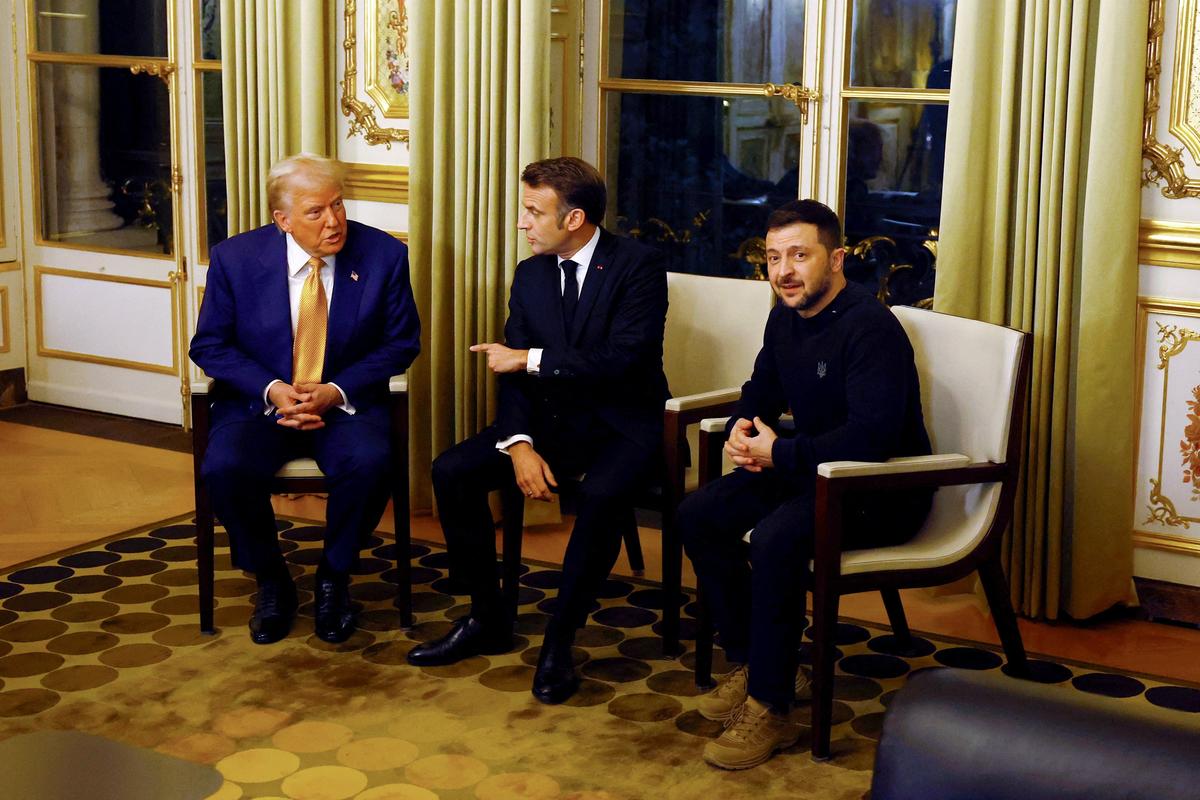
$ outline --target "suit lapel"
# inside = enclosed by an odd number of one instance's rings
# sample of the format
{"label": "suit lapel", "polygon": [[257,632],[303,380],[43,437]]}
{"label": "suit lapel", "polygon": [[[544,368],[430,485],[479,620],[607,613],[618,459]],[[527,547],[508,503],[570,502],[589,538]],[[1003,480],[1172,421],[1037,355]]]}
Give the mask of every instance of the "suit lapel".
{"label": "suit lapel", "polygon": [[325,362],[327,375],[331,365],[336,364],[339,356],[351,338],[356,325],[363,287],[366,281],[366,269],[360,259],[351,228],[347,245],[336,259],[333,295],[329,315]]}
{"label": "suit lapel", "polygon": [[568,342],[573,345],[582,333],[587,319],[594,306],[607,277],[612,272],[611,260],[615,252],[615,237],[601,228],[601,234],[585,277]]}
{"label": "suit lapel", "polygon": [[271,243],[260,256],[260,269],[255,279],[262,326],[269,342],[280,343],[278,347],[272,347],[272,365],[277,375],[292,375],[292,366],[293,335],[288,285],[288,271],[286,253],[286,241],[283,235],[272,236]]}

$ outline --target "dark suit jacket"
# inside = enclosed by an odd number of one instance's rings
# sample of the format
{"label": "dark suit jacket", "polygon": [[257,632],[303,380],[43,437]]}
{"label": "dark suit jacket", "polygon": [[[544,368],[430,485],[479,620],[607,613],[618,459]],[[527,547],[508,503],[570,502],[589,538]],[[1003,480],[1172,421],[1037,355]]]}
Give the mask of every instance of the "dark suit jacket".
{"label": "dark suit jacket", "polygon": [[[288,291],[285,237],[271,224],[230,238],[213,248],[197,329],[191,343],[190,357],[207,375],[219,381],[213,400],[212,423],[214,429],[229,422],[263,415],[263,390],[275,378],[291,383],[293,338]],[[388,377],[405,371],[419,352],[419,322],[410,286],[407,246],[381,230],[350,221],[344,247],[337,255],[329,319],[323,381],[337,384],[364,419],[387,425]]]}
{"label": "dark suit jacket", "polygon": [[501,440],[522,432],[533,436],[537,448],[539,435],[553,434],[558,422],[573,415],[592,414],[612,430],[650,448],[657,448],[661,439],[664,400],[670,396],[662,366],[663,335],[667,308],[667,282],[663,258],[647,247],[603,230],[584,280],[571,331],[566,331],[562,316],[560,272],[555,255],[534,256],[520,263],[514,276],[505,331],[506,344],[515,349],[543,348],[539,375],[505,374],[500,378],[497,426]]}

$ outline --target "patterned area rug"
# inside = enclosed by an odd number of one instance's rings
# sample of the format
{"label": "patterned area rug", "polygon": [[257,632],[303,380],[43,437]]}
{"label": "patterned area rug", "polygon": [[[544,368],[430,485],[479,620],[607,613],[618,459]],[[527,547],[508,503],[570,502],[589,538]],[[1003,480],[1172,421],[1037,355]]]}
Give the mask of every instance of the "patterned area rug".
{"label": "patterned area rug", "polygon": [[[580,692],[562,707],[542,706],[528,694],[541,636],[559,577],[555,568],[529,563],[523,573],[517,647],[510,654],[473,658],[451,667],[416,669],[403,662],[412,644],[444,633],[467,606],[447,585],[445,552],[421,544],[411,546],[417,627],[405,633],[391,604],[393,544],[375,537],[351,589],[362,608],[359,633],[341,646],[329,646],[312,635],[311,588],[323,530],[307,523],[279,520],[282,539],[305,603],[291,636],[274,646],[254,646],[245,632],[255,582],[231,567],[223,534],[218,531],[216,637],[199,634],[192,525],[184,518],[130,533],[86,549],[0,575],[0,739],[35,730],[80,730],[216,767],[226,780],[216,799],[291,797],[295,800],[457,800],[665,798],[864,798],[883,712],[894,693],[914,670],[945,667],[999,670],[1003,659],[989,648],[919,637],[913,650],[899,654],[888,631],[849,622],[840,625],[832,762],[811,762],[807,738],[761,767],[732,774],[701,763],[701,745],[720,730],[695,712],[691,651],[678,660],[661,658],[657,627],[663,595],[650,584],[610,579],[588,626],[579,633],[575,654],[584,678]],[[1035,660],[1036,679],[1064,688],[1200,714],[1200,689],[1077,666]],[[685,605],[684,638],[694,635],[693,606]],[[809,708],[801,702],[794,715],[804,722]]]}

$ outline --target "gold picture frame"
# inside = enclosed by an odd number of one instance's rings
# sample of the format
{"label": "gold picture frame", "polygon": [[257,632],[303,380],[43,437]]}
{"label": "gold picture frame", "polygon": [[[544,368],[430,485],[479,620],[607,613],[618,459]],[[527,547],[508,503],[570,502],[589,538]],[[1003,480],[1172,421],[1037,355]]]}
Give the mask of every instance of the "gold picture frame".
{"label": "gold picture frame", "polygon": [[[1200,197],[1200,181],[1187,174],[1182,156],[1183,148],[1175,148],[1157,140],[1157,116],[1160,106],[1159,82],[1162,72],[1162,42],[1165,25],[1165,0],[1151,0],[1147,49],[1143,135],[1143,159],[1147,162],[1142,171],[1142,186],[1160,185],[1162,196],[1172,199]],[[1189,145],[1187,126],[1178,125],[1177,120],[1191,116],[1185,109],[1190,100],[1193,30],[1185,23],[1194,17],[1195,0],[1183,0],[1180,5],[1180,23],[1177,28],[1177,47],[1172,91],[1171,132],[1176,135],[1183,134],[1180,140]],[[1181,103],[1185,110],[1178,110]]]}
{"label": "gold picture frame", "polygon": [[368,61],[364,66],[364,85],[366,93],[375,101],[385,119],[408,119],[409,56],[407,51],[408,21],[405,0],[364,0],[364,14],[366,21],[364,59]]}
{"label": "gold picture frame", "polygon": [[[371,61],[364,76],[364,87],[372,103],[364,102],[357,94],[357,18],[358,4],[356,0],[345,0],[344,13],[345,32],[343,41],[344,65],[341,87],[340,109],[349,120],[349,135],[360,135],[371,145],[383,145],[390,150],[393,142],[409,143],[408,129],[382,127],[376,119],[373,104],[377,104],[385,118],[406,118],[408,111],[407,97],[401,102],[387,93],[397,94],[387,78],[379,78],[379,48],[386,45],[391,30],[394,39],[401,30],[407,38],[407,21],[403,6],[405,0],[364,0],[364,14],[368,22],[363,51]],[[395,28],[390,25],[390,3],[398,3],[399,14]],[[381,13],[385,21],[384,32],[375,29]],[[406,52],[402,60],[407,64]]]}

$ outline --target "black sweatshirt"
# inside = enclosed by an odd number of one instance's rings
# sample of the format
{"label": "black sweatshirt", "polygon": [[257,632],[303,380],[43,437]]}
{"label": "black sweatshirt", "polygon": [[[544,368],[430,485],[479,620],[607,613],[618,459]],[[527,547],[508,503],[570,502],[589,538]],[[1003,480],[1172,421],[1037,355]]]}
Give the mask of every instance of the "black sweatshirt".
{"label": "black sweatshirt", "polygon": [[729,426],[738,418],[752,419],[756,416],[778,431],[778,416],[790,409],[795,421],[795,437],[776,439],[771,455],[780,473],[813,478],[818,464],[838,460],[883,461],[893,457],[930,454],[931,448],[922,417],[919,384],[912,348],[898,319],[867,290],[850,282],[821,313],[806,319],[780,302],[770,313],[765,329],[763,345]]}

